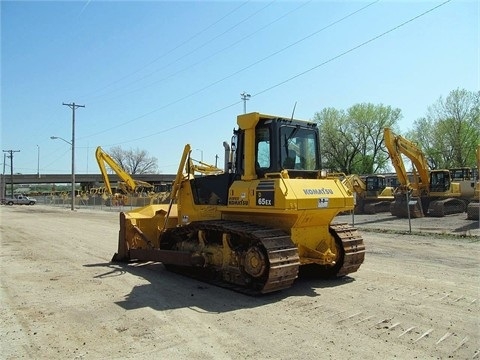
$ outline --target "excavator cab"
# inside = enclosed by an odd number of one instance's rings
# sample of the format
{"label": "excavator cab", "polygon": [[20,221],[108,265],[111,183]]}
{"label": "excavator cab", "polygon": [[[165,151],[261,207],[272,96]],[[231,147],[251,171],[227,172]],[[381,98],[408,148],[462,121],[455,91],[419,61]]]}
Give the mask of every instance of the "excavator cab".
{"label": "excavator cab", "polygon": [[458,168],[453,168],[449,169],[451,177],[453,181],[460,181],[469,180],[473,179],[472,169],[468,167],[462,167]]}
{"label": "excavator cab", "polygon": [[430,173],[430,181],[429,188],[430,192],[441,192],[441,193],[449,191],[451,182],[450,173],[448,170],[432,170]]}

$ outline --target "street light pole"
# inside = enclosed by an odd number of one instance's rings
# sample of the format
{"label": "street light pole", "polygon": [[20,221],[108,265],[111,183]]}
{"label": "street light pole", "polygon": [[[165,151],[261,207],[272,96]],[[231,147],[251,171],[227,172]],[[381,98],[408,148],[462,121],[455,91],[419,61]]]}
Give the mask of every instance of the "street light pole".
{"label": "street light pole", "polygon": [[72,147],[72,188],[71,200],[72,202],[71,206],[71,210],[74,211],[75,199],[75,112],[76,108],[83,107],[85,107],[85,105],[78,105],[73,102],[73,103],[70,104],[66,103],[62,103],[62,105],[69,106],[72,110],[72,139],[71,143]]}
{"label": "street light pole", "polygon": [[[55,139],[59,139],[70,145],[72,148],[72,153],[73,151],[73,143],[68,141],[61,137],[55,136],[53,136],[49,137],[53,140]],[[74,167],[72,164],[72,189],[74,192],[75,180]],[[74,206],[72,205],[72,210],[74,210]],[[74,196],[72,196],[72,200],[74,200]],[[74,160],[73,156],[72,155],[72,160]],[[73,202],[71,203],[73,204]]]}
{"label": "street light pole", "polygon": [[251,95],[246,93],[247,92],[244,92],[240,94],[241,96],[242,101],[243,99],[244,105],[244,115],[246,112],[246,101],[250,99]]}

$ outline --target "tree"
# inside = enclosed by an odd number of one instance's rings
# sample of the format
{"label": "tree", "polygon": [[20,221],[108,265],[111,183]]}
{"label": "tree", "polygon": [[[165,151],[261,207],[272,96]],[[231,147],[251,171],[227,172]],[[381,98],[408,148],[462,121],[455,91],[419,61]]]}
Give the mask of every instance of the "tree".
{"label": "tree", "polygon": [[135,174],[141,174],[156,173],[158,160],[154,157],[149,157],[148,152],[144,150],[139,150],[138,148],[134,150],[124,150],[119,145],[110,149],[109,154],[126,172],[132,175]]}
{"label": "tree", "polygon": [[323,165],[332,171],[361,174],[373,173],[386,170],[388,166],[388,157],[386,152],[383,148],[383,128],[388,127],[395,127],[401,116],[401,110],[380,104],[363,103],[354,105],[345,111],[332,108],[326,108],[315,114],[314,119],[319,125],[320,130],[323,161]]}
{"label": "tree", "polygon": [[415,121],[412,130],[406,135],[409,139],[419,144],[423,151],[431,168],[469,167],[475,164],[475,149],[480,140],[480,92],[471,92],[464,89],[457,89],[450,92],[445,99],[441,97],[432,105],[428,108],[426,116]]}

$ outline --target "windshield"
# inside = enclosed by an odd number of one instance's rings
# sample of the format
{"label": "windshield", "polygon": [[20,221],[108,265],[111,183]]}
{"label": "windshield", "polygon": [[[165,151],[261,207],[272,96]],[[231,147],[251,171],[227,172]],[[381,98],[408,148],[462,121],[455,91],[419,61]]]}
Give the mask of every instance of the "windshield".
{"label": "windshield", "polygon": [[306,129],[298,127],[286,126],[281,127],[280,157],[282,168],[287,169],[310,170],[318,170],[317,151],[318,147],[316,133],[314,130]]}

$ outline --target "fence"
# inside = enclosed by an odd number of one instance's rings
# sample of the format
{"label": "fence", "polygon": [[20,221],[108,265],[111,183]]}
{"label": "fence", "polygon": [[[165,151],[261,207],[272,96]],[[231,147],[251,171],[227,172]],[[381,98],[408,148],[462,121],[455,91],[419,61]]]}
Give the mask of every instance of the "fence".
{"label": "fence", "polygon": [[[122,211],[126,209],[131,209],[152,204],[156,204],[167,203],[169,199],[169,193],[158,193],[153,196],[108,196],[104,194],[82,195],[77,195],[75,199],[75,208],[90,208],[117,211]],[[38,204],[56,207],[67,207],[71,206],[71,199],[70,194],[66,193],[55,195],[48,194],[34,196]]]}

